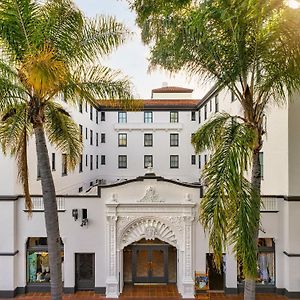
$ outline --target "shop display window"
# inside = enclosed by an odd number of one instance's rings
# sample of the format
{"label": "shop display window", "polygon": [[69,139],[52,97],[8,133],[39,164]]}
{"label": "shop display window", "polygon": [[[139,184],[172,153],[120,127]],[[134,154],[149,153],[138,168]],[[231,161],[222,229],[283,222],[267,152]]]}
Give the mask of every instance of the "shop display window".
{"label": "shop display window", "polygon": [[[27,245],[27,283],[37,283],[42,284],[50,282],[50,274],[49,259],[47,242],[47,238],[41,237],[32,237],[28,238]],[[63,244],[61,240],[61,245],[62,251],[61,250],[62,263],[63,267],[64,254],[63,249]]]}
{"label": "shop display window", "polygon": [[[260,238],[258,242],[257,266],[257,274],[256,283],[260,285],[275,285],[275,245],[273,239],[269,238]],[[242,264],[238,264],[238,283],[243,283],[244,279]]]}

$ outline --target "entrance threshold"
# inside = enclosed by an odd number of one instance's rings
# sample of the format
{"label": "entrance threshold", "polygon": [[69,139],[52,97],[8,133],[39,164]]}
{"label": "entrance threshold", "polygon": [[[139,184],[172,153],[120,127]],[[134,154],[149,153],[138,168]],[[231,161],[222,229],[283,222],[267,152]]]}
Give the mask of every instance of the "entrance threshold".
{"label": "entrance threshold", "polygon": [[168,284],[166,283],[134,283],[134,285],[145,286],[162,286],[160,285],[164,286]]}

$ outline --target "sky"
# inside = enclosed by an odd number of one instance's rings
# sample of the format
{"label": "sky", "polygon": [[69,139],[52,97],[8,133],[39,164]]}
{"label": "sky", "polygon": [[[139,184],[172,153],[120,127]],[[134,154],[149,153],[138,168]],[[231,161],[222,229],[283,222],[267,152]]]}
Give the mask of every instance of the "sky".
{"label": "sky", "polygon": [[135,96],[139,98],[148,99],[151,97],[151,90],[155,88],[160,88],[165,81],[170,86],[179,86],[194,89],[193,98],[198,99],[202,98],[208,90],[209,86],[203,85],[199,82],[199,78],[193,80],[189,80],[187,75],[182,73],[170,76],[166,71],[160,70],[153,71],[149,74],[148,70],[149,63],[148,65],[149,50],[147,46],[144,46],[140,38],[140,33],[139,29],[135,24],[135,13],[130,10],[126,0],[75,0],[75,2],[80,9],[89,17],[93,17],[97,15],[108,15],[116,17],[118,21],[122,22],[134,33],[133,37],[104,60],[103,64],[112,68],[121,70],[123,74],[129,77],[134,87],[133,91]]}

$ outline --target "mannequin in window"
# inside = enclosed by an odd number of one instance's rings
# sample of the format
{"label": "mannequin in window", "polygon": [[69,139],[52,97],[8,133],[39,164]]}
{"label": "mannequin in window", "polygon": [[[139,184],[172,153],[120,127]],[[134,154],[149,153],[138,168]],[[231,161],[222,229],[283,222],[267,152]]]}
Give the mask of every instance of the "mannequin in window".
{"label": "mannequin in window", "polygon": [[269,282],[268,262],[268,258],[266,254],[265,253],[261,253],[259,256],[259,264],[260,274],[260,278],[263,284]]}

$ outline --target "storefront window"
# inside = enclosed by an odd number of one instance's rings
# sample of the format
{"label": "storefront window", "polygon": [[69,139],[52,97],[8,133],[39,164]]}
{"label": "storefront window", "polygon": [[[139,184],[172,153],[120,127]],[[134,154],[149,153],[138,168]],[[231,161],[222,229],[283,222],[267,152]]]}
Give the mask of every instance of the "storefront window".
{"label": "storefront window", "polygon": [[[260,285],[275,285],[275,247],[273,239],[269,238],[260,238],[258,243],[257,266],[257,276],[256,283]],[[242,265],[238,264],[238,283],[243,283],[244,280],[243,269]]]}
{"label": "storefront window", "polygon": [[[28,238],[27,245],[27,283],[49,283],[50,279],[49,254],[48,254],[47,238],[41,237],[32,237]],[[61,240],[61,244],[62,252],[61,250],[62,264],[64,259],[63,244]]]}

